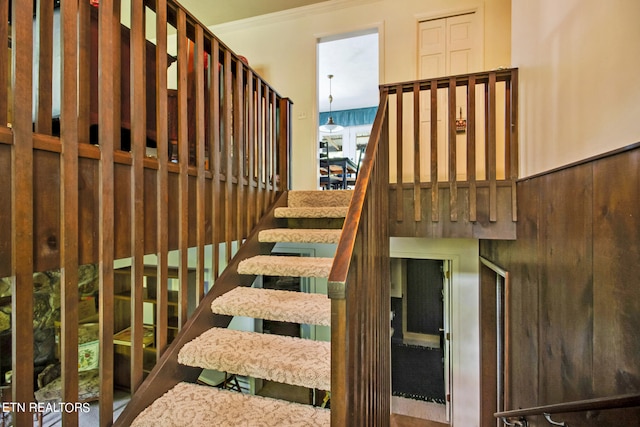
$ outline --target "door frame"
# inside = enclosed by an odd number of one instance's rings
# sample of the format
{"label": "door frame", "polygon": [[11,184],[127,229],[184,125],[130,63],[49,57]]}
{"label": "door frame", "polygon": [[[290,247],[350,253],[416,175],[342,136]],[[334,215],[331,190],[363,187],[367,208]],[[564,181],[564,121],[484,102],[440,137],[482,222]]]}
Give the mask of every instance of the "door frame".
{"label": "door frame", "polygon": [[[480,354],[481,372],[480,390],[482,395],[486,397],[481,403],[480,414],[482,425],[502,425],[501,421],[492,415],[497,412],[503,411],[510,407],[509,398],[509,385],[510,381],[508,375],[510,367],[509,319],[510,315],[509,297],[510,289],[510,273],[484,257],[480,257],[481,267],[480,296],[480,329],[482,334]],[[491,395],[495,395],[495,399],[490,399]]]}
{"label": "door frame", "polygon": [[[407,318],[408,314],[407,309],[407,292],[409,280],[402,280],[402,322],[403,328],[402,332],[403,340],[405,344],[422,346],[437,349],[441,348],[440,334],[431,334],[415,332],[411,332],[407,330]],[[429,257],[428,261],[437,261],[441,262],[442,272],[442,280],[443,294],[442,298],[443,316],[443,328],[440,333],[444,333],[444,327],[448,314],[447,297],[448,293],[447,289],[448,285],[448,269],[447,262],[442,260],[434,260]],[[408,261],[417,258],[402,258]],[[408,270],[405,269],[404,275],[406,279]]]}
{"label": "door frame", "polygon": [[459,259],[458,255],[431,253],[395,251],[391,251],[390,257],[402,259],[426,259],[442,261],[444,270],[443,289],[444,293],[443,298],[444,326],[444,367],[445,403],[446,419],[450,424],[452,420],[453,390],[452,388],[453,382],[452,355],[455,348],[455,341],[451,339],[451,332],[453,329],[453,312],[451,303],[452,299],[452,290],[458,274],[459,268]]}

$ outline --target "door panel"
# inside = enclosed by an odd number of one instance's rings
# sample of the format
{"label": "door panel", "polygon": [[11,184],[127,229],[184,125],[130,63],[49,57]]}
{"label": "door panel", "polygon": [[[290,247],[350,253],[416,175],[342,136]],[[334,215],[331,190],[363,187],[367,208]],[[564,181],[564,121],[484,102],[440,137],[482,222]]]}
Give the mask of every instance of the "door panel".
{"label": "door panel", "polygon": [[[426,79],[451,75],[470,73],[481,69],[482,38],[476,24],[476,13],[471,13],[439,19],[419,22],[418,53],[418,75],[420,79]],[[448,95],[446,90],[438,90],[437,128],[438,148],[438,181],[448,181],[449,170],[448,116],[447,111]],[[422,93],[420,102],[421,106],[421,139],[420,143],[421,159],[421,182],[430,182],[431,110],[431,99],[429,93]],[[467,180],[466,171],[466,134],[461,134],[456,137],[457,169],[456,179]],[[456,117],[466,117],[467,94],[464,88],[457,88],[456,93]]]}
{"label": "door panel", "polygon": [[446,65],[445,61],[446,55],[446,20],[436,20],[421,22],[419,29],[419,51],[420,63],[426,67],[421,66],[419,78],[427,78],[444,75],[446,71]]}
{"label": "door panel", "polygon": [[404,328],[403,335],[405,343],[420,345],[436,348],[441,348],[440,331],[444,328],[443,295],[443,264],[442,260],[418,259],[411,259],[406,262],[407,276],[404,302],[405,306],[403,311],[404,319]]}

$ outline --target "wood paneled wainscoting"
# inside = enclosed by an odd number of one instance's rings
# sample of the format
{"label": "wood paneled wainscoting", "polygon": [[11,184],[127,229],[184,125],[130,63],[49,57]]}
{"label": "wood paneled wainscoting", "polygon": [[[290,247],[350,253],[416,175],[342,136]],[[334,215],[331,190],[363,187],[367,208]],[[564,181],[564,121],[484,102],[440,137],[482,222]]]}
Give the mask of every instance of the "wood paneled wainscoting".
{"label": "wood paneled wainscoting", "polygon": [[[610,153],[519,181],[517,185],[519,217],[516,241],[481,241],[481,255],[509,272],[508,322],[508,360],[506,410],[533,407],[640,392],[640,341],[638,333],[640,329],[640,192],[640,143]],[[572,426],[606,426],[635,425],[640,417],[640,407],[553,415],[553,420],[566,422]],[[548,425],[541,415],[526,419],[534,426]]]}

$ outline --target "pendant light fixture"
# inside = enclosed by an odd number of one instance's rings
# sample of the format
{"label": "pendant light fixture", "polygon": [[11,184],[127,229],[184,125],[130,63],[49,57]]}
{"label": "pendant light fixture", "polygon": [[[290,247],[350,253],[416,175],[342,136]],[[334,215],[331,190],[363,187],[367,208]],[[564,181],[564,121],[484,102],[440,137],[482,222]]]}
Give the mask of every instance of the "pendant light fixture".
{"label": "pendant light fixture", "polygon": [[329,93],[330,91],[329,98],[329,117],[326,124],[320,126],[319,129],[321,132],[325,132],[330,133],[343,131],[344,127],[339,125],[334,122],[332,115],[332,100],[333,102],[331,81],[334,76],[330,73],[327,77],[329,78]]}

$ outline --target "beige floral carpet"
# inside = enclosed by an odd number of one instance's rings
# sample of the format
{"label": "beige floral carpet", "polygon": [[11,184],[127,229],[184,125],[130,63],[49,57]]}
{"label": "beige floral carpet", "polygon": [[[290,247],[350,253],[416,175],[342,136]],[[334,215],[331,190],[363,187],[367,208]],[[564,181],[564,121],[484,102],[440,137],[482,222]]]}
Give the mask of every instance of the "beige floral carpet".
{"label": "beige floral carpet", "polygon": [[183,427],[206,426],[285,427],[301,427],[330,426],[330,411],[322,408],[279,400],[224,390],[211,387],[185,383],[180,383],[161,398],[157,400],[137,417],[132,426],[137,427]]}

